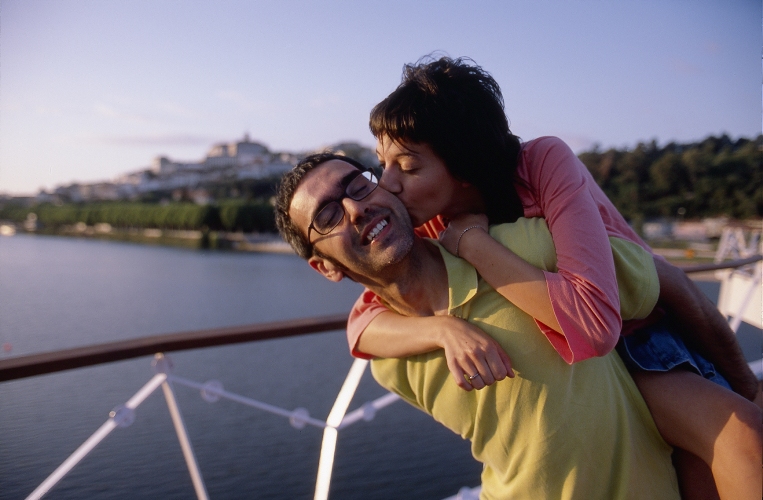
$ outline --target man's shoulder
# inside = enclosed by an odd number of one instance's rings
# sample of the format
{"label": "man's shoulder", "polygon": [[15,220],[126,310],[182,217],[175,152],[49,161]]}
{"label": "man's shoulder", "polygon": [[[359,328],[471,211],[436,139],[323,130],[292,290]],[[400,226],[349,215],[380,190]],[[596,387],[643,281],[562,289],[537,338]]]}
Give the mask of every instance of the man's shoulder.
{"label": "man's shoulder", "polygon": [[520,218],[515,222],[495,225],[490,227],[491,236],[509,249],[528,262],[542,269],[551,271],[556,269],[556,254],[553,240],[545,219],[538,217],[533,218]]}

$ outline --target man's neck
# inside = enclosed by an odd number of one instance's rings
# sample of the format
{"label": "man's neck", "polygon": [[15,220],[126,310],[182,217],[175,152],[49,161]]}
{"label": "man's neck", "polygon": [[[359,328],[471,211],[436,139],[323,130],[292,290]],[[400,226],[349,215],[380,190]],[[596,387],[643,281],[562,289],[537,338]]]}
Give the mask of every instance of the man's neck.
{"label": "man's neck", "polygon": [[396,268],[389,273],[389,279],[363,284],[378,295],[394,309],[402,315],[411,316],[426,316],[447,314],[448,308],[448,281],[447,270],[438,247],[429,241],[416,237],[411,253]]}

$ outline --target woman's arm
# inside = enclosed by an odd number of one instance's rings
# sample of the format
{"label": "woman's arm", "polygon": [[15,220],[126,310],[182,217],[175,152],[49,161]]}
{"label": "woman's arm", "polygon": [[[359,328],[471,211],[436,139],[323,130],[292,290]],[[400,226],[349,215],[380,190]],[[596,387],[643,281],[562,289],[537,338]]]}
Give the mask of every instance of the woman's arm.
{"label": "woman's arm", "polygon": [[[582,163],[561,140],[554,138],[541,138],[526,144],[521,154],[517,174],[520,179],[515,185],[525,206],[525,217],[545,217],[553,239],[557,255],[557,272],[538,271],[511,252],[500,249],[479,230],[470,230],[461,237],[459,253],[469,261],[490,284],[506,293],[507,298],[534,317],[539,327],[565,361],[571,363],[606,354],[615,347],[622,325],[617,282],[607,226],[600,210],[622,219],[600,191]],[[453,234],[443,233],[445,247],[454,246],[447,238],[458,238],[467,225],[453,217]]]}
{"label": "woman's arm", "polygon": [[561,327],[555,316],[549,295],[544,272],[538,268],[530,264],[488,234],[488,221],[486,216],[481,214],[464,214],[451,221],[447,229],[441,233],[440,242],[449,252],[466,260],[473,265],[486,282],[511,302],[541,323],[557,332],[561,332]]}
{"label": "woman's arm", "polygon": [[[609,236],[616,236],[635,243],[651,252],[649,248],[635,233],[597,185],[583,164],[561,140],[554,138],[543,138],[532,142],[522,151],[525,179],[536,195],[538,214],[546,218],[558,254],[558,273],[546,273],[550,299],[576,361],[581,360],[574,345],[575,338],[588,337],[597,351],[607,343],[600,343],[596,338],[606,338],[613,332],[615,343],[619,332],[619,302],[613,297],[611,286],[616,286],[602,262],[602,243]],[[668,308],[680,324],[686,325],[681,336],[712,361],[737,392],[751,400],[759,393],[757,382],[742,355],[735,337],[715,307],[681,270],[655,258],[661,288],[660,302]],[[576,313],[581,320],[575,320]]]}
{"label": "woman's arm", "polygon": [[[449,316],[415,317],[405,317],[386,309],[372,292],[366,290],[356,303],[348,322],[348,339],[353,355],[366,358],[374,357],[397,358],[421,354],[443,348],[448,366],[457,385],[465,390],[480,389],[506,377],[514,376],[508,356],[496,341],[473,325],[461,319]],[[466,377],[477,373],[481,376],[469,382]]]}

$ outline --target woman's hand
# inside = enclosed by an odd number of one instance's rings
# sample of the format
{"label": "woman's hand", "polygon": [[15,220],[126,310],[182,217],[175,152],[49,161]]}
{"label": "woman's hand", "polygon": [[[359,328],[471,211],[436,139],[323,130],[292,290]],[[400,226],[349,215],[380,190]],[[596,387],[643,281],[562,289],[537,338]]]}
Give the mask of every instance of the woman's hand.
{"label": "woman's hand", "polygon": [[[481,389],[507,377],[514,377],[510,359],[501,346],[491,337],[475,326],[462,319],[450,316],[436,316],[438,323],[438,342],[444,350],[448,367],[455,380],[456,384],[464,390]],[[477,376],[470,379],[473,375]]]}
{"label": "woman's hand", "polygon": [[474,235],[469,233],[480,231],[488,232],[488,219],[486,215],[482,214],[467,214],[460,215],[450,220],[447,227],[439,236],[439,240],[446,250],[454,255],[459,256],[459,250],[465,242],[466,239]]}

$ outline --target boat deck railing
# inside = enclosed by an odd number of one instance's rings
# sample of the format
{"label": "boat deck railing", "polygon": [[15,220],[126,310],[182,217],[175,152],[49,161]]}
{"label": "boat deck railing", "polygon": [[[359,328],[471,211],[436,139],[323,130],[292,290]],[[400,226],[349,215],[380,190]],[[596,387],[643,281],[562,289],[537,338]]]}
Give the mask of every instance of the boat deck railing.
{"label": "boat deck railing", "polygon": [[[368,360],[355,360],[325,421],[311,417],[305,408],[284,409],[225,390],[219,381],[198,382],[172,375],[172,362],[165,353],[186,350],[341,330],[345,328],[347,315],[336,315],[245,326],[158,335],[0,360],[0,382],[151,355],[155,372],[151,379],[124,404],[111,411],[105,423],[95,432],[29,495],[28,499],[40,499],[115,429],[131,425],[135,418],[135,409],[150,395],[161,387],[165,397],[197,497],[206,500],[208,496],[174,393],[173,385],[184,386],[199,391],[203,399],[211,403],[223,398],[286,418],[296,429],[310,425],[324,429],[314,499],[321,500],[328,498],[338,431],[356,422],[372,420],[377,411],[400,399],[391,393],[364,404],[352,412],[347,411],[363,374],[368,364]],[[748,309],[759,310],[763,255],[748,255],[743,258],[681,268],[688,274],[714,271],[721,273],[722,283],[719,304],[720,311],[731,318],[730,326],[736,331],[742,321],[748,321]],[[478,497],[478,488],[464,488],[450,499],[466,500]],[[763,360],[749,363],[759,380],[763,379]],[[734,284],[733,290],[723,288],[726,282]],[[760,329],[762,319],[758,318],[753,324]],[[735,285],[732,280],[743,280]]]}

